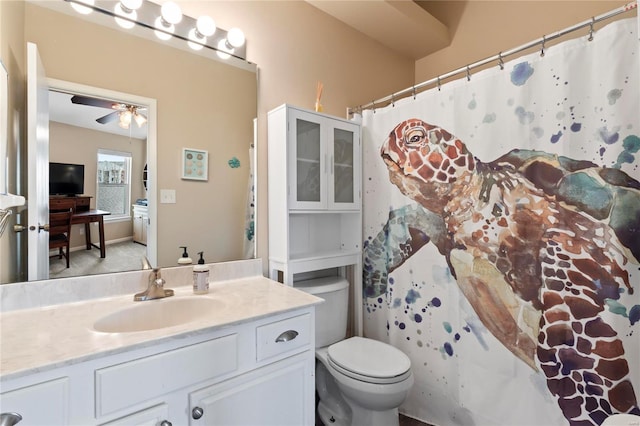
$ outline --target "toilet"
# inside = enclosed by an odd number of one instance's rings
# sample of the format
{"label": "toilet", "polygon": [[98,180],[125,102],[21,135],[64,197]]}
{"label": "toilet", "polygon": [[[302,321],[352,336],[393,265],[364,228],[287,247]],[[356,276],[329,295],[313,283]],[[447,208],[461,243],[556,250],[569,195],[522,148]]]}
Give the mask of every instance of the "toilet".
{"label": "toilet", "polygon": [[398,426],[398,408],[404,401],[414,382],[409,358],[403,352],[388,344],[371,339],[356,336],[346,339],[349,282],[341,277],[332,276],[294,282],[294,287],[326,300],[316,307],[316,388],[319,399],[317,413],[325,426],[373,425]]}

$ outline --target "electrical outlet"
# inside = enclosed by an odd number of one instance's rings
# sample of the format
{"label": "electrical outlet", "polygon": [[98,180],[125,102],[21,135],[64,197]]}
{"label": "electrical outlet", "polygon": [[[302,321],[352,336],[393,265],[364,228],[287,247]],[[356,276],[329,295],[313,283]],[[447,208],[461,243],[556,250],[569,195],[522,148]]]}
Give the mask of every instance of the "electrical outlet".
{"label": "electrical outlet", "polygon": [[79,235],[84,235],[85,231],[84,226],[82,226],[78,228],[79,230]]}
{"label": "electrical outlet", "polygon": [[175,204],[176,202],[176,191],[173,189],[161,189],[160,192],[160,203],[167,204]]}

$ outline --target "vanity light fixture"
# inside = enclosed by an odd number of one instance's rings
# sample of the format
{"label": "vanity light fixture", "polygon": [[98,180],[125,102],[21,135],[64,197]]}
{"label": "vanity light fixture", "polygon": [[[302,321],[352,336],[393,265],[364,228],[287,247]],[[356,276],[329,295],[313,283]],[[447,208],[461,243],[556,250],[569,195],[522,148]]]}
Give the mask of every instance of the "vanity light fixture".
{"label": "vanity light fixture", "polygon": [[215,33],[216,29],[216,25],[214,20],[208,16],[204,15],[197,19],[196,23],[196,27],[191,29],[189,32],[189,39],[188,43],[189,47],[195,50],[201,50],[207,42],[207,37],[211,36]]}
{"label": "vanity light fixture", "polygon": [[179,6],[173,2],[166,2],[161,7],[161,14],[156,18],[154,23],[156,29],[154,32],[157,37],[162,40],[169,40],[175,31],[175,24],[178,24],[182,19],[182,12]]}
{"label": "vanity light fixture", "polygon": [[[79,13],[85,15],[89,14],[93,11],[92,7],[89,7],[94,5],[94,0],[79,0],[79,1],[71,4],[74,10]],[[88,6],[83,6],[83,4],[85,4]]]}
{"label": "vanity light fixture", "polygon": [[142,0],[120,0],[116,5],[113,12],[117,15],[114,19],[119,26],[126,29],[130,29],[134,27],[137,19],[137,10],[142,6]]}
{"label": "vanity light fixture", "polygon": [[246,41],[243,32],[237,28],[226,31],[216,27],[215,21],[210,16],[201,16],[197,20],[182,13],[180,6],[172,1],[165,2],[161,5],[148,0],[121,0],[117,2],[110,0],[62,0],[72,5],[75,10],[81,13],[95,11],[107,16],[114,18],[118,25],[128,30],[137,26],[153,31],[157,38],[165,41],[180,40],[186,42],[189,48],[206,53],[207,50],[217,52],[220,58],[228,59],[232,56],[237,59],[245,60],[246,54]]}

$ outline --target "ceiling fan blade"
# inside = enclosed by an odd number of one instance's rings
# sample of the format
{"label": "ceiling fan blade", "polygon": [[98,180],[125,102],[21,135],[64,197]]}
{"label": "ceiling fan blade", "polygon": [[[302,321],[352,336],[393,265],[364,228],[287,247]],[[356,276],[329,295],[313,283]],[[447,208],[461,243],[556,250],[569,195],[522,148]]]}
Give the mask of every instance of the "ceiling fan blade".
{"label": "ceiling fan blade", "polygon": [[75,104],[79,104],[97,107],[105,108],[109,109],[113,109],[114,105],[119,105],[112,101],[77,95],[71,97],[71,102]]}
{"label": "ceiling fan blade", "polygon": [[96,120],[98,123],[105,124],[112,122],[118,119],[119,117],[120,112],[119,111],[115,111],[113,112],[108,114],[104,116],[97,119]]}

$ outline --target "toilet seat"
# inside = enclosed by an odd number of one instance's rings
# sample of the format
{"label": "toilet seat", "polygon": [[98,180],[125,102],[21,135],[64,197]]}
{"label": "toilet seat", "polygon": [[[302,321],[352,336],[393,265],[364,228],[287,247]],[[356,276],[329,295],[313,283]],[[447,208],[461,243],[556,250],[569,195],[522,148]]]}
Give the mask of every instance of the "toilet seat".
{"label": "toilet seat", "polygon": [[401,351],[388,344],[371,339],[359,337],[352,337],[329,346],[327,353],[327,361],[334,369],[344,375],[360,381],[376,384],[384,384],[397,383],[407,379],[411,375],[410,366],[410,359]]}

